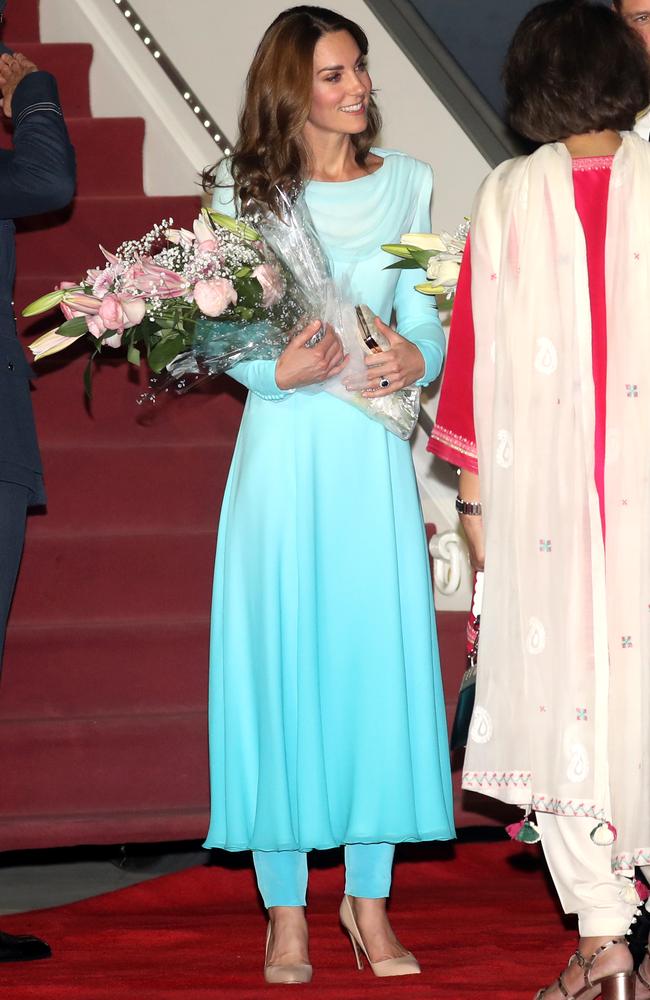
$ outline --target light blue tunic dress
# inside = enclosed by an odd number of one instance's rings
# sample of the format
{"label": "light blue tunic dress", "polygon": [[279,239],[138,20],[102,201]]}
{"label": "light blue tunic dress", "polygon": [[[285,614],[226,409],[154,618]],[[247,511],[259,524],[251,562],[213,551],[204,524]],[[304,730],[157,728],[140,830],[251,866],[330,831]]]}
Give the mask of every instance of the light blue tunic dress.
{"label": "light blue tunic dress", "polygon": [[[347,844],[449,839],[454,835],[449,757],[427,548],[410,446],[353,407],[322,391],[281,392],[274,381],[275,361],[242,362],[229,373],[250,389],[224,496],[218,536],[211,629],[210,702],[211,823],[205,846],[232,850],[305,851]],[[407,231],[429,231],[432,176],[429,166],[399,153],[377,149],[385,163],[373,174],[342,183],[309,182],[305,198],[336,278],[349,281],[354,297],[389,323],[394,309],[399,333],[418,345],[426,361],[425,385],[439,374],[445,344],[434,301],[413,290],[418,271],[384,270],[390,259],[379,248]],[[233,215],[232,190],[221,188],[214,197],[216,207]]]}

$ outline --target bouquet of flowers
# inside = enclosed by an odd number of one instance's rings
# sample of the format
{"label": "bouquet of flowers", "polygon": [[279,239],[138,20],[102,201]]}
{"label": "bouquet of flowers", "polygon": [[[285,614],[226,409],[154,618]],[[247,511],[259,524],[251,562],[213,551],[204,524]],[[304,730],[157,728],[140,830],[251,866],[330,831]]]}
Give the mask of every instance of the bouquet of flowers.
{"label": "bouquet of flowers", "polygon": [[[282,217],[256,215],[247,223],[204,208],[191,230],[172,228],[173,220],[163,220],[140,240],[124,242],[113,254],[101,247],[105,260],[104,267],[91,269],[78,284],[65,281],[22,311],[24,316],[34,316],[59,306],[66,321],[29,345],[36,360],[56,353],[88,333],[92,350],[84,379],[90,396],[93,361],[104,348],[126,348],[126,360],[137,366],[145,356],[153,373],[166,373],[162,388],[170,386],[183,393],[198,377],[215,376],[245,358],[277,359],[293,335],[316,318],[335,329],[349,357],[344,379],[365,372],[365,355],[382,347],[378,332],[368,337],[370,310],[347,302],[333,281],[302,196],[294,200],[284,197]],[[404,439],[413,432],[419,411],[419,389],[404,389],[374,401],[346,388],[341,375],[324,382],[321,388],[354,405]],[[154,400],[159,386],[143,397]]]}
{"label": "bouquet of flowers", "polygon": [[[182,355],[206,346],[207,332],[220,319],[228,320],[228,330],[221,346],[221,371],[245,357],[279,354],[288,341],[290,332],[307,308],[295,285],[289,290],[290,276],[270,254],[256,231],[251,227],[205,208],[193,225],[193,231],[171,228],[173,220],[163,220],[140,240],[124,242],[114,254],[100,247],[105,259],[104,267],[91,269],[78,285],[64,280],[57,288],[22,311],[29,318],[59,305],[66,320],[59,326],[30,344],[35,360],[57,353],[88,333],[90,337],[91,353],[86,373],[86,387],[89,394],[93,360],[106,348],[126,348],[126,359],[137,366],[144,354],[153,373],[159,373]],[[215,355],[212,373],[217,374],[218,360]]]}
{"label": "bouquet of flowers", "polygon": [[387,244],[382,246],[383,250],[401,259],[388,266],[397,269],[426,269],[428,281],[415,285],[416,290],[428,295],[443,295],[449,300],[455,295],[460,269],[470,227],[470,220],[466,217],[453,236],[444,231],[439,234],[430,234],[408,233],[402,236],[399,244]]}

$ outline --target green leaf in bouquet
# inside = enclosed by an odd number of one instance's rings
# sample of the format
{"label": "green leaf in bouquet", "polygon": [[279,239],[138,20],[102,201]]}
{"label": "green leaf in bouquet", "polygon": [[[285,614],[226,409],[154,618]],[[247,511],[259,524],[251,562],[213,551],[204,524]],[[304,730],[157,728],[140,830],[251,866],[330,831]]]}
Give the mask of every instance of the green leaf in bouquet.
{"label": "green leaf in bouquet", "polygon": [[184,341],[181,333],[177,333],[177,336],[167,337],[159,342],[156,346],[152,348],[149,354],[148,360],[150,368],[156,373],[160,373],[177,355],[181,353],[184,347]]}
{"label": "green leaf in bouquet", "polygon": [[421,266],[414,259],[409,258],[393,262],[386,266],[383,270],[390,270],[395,269],[400,270],[405,269],[415,269],[422,270]]}
{"label": "green leaf in bouquet", "polygon": [[92,401],[93,375],[93,357],[91,357],[86,365],[83,378],[85,393],[89,401]]}
{"label": "green leaf in bouquet", "polygon": [[431,257],[438,255],[438,251],[434,251],[417,248],[411,248],[411,256],[418,264],[422,269],[427,270]]}
{"label": "green leaf in bouquet", "polygon": [[87,329],[87,318],[84,316],[79,316],[66,321],[58,327],[57,333],[62,336],[77,338],[83,334]]}
{"label": "green leaf in bouquet", "polygon": [[213,222],[247,241],[252,242],[260,241],[261,237],[254,229],[242,221],[215,211],[211,209],[206,209],[207,213]]}
{"label": "green leaf in bouquet", "polygon": [[63,300],[66,291],[62,289],[50,292],[36,300],[22,310],[22,317],[29,317],[41,314],[59,305]]}
{"label": "green leaf in bouquet", "polygon": [[139,325],[137,341],[143,345],[147,351],[149,350],[153,337],[159,333],[158,329],[153,323],[146,321]]}
{"label": "green leaf in bouquet", "polygon": [[382,245],[382,250],[403,259],[388,266],[394,269],[419,267],[426,270],[428,266],[430,258],[440,251],[426,250],[410,244],[403,244],[388,244]]}
{"label": "green leaf in bouquet", "polygon": [[129,344],[127,351],[127,361],[132,364],[139,367],[141,360],[141,353],[138,347],[133,344]]}
{"label": "green leaf in bouquet", "polygon": [[241,268],[235,273],[234,278],[237,279],[241,279],[246,277],[251,274],[252,269],[248,266],[246,266]]}
{"label": "green leaf in bouquet", "polygon": [[242,306],[238,306],[234,309],[234,313],[241,319],[247,322],[250,322],[254,318],[255,314],[255,309]]}
{"label": "green leaf in bouquet", "polygon": [[263,294],[262,287],[257,279],[249,275],[236,281],[235,286],[237,293],[237,300],[239,305],[249,309],[253,309],[260,306],[262,302]]}
{"label": "green leaf in bouquet", "polygon": [[176,328],[176,317],[169,315],[167,316],[160,316],[156,318],[156,322],[159,329],[164,330],[172,330]]}

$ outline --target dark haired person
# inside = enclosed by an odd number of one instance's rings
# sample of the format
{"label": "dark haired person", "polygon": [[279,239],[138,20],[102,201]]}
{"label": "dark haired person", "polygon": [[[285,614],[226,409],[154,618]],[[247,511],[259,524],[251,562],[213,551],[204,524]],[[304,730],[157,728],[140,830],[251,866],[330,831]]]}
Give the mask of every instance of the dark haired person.
{"label": "dark haired person", "polygon": [[[28,507],[45,503],[41,466],[32,413],[29,382],[31,372],[17,338],[13,306],[13,288],[15,273],[14,219],[50,211],[64,206],[74,197],[75,161],[60,107],[55,80],[48,74],[40,71],[22,55],[12,53],[0,45],[0,91],[4,115],[14,118],[13,151],[0,150],[0,660],[2,655],[6,625],[22,551]],[[0,932],[0,962],[23,961],[49,957],[50,949],[45,943],[31,936],[14,936]],[[0,21],[3,17],[6,0],[0,0]]]}
{"label": "dark haired person", "polygon": [[[613,0],[613,7],[637,33],[650,53],[650,0]],[[650,139],[650,109],[647,109],[637,120],[635,124],[635,130],[646,140]]]}
{"label": "dark haired person", "polygon": [[[461,467],[459,504],[475,563],[485,569],[476,702],[465,761],[464,786],[535,812],[546,858],[564,911],[579,915],[579,948],[558,981],[537,997],[628,1000],[635,995],[632,962],[624,937],[639,901],[632,879],[634,867],[650,858],[649,624],[650,588],[650,232],[646,221],[650,194],[650,145],[631,131],[638,113],[650,103],[650,65],[642,44],[621,18],[601,3],[555,0],[532,9],[514,35],[504,73],[512,124],[521,134],[545,144],[534,154],[501,164],[483,183],[472,214],[471,250],[466,254],[452,324],[448,362],[431,450]],[[636,997],[648,996],[639,980]]]}
{"label": "dark haired person", "polygon": [[[307,851],[346,845],[346,892],[340,915],[357,948],[365,949],[377,976],[419,973],[418,961],[397,942],[386,915],[395,843],[453,837],[450,773],[426,542],[409,444],[327,392],[300,391],[324,380],[345,365],[338,339],[329,331],[316,349],[305,346],[320,324],[311,324],[292,341],[278,361],[242,362],[229,372],[250,390],[223,503],[217,548],[211,651],[211,748],[212,816],[207,846],[253,852],[259,887],[270,918],[265,971],[267,982],[306,982],[311,976],[304,909],[307,883]],[[356,301],[371,306],[392,346],[369,371],[366,390],[377,396],[435,379],[442,363],[443,341],[435,303],[414,291],[412,275],[386,270],[380,244],[398,239],[401,232],[430,228],[431,169],[402,154],[373,147],[380,123],[366,61],[368,42],[359,25],[324,8],[307,6],[285,10],[265,33],[249,71],[237,145],[231,159],[216,169],[215,206],[233,214],[257,207],[274,211],[276,182],[288,193],[301,186],[336,279],[346,275]],[[396,328],[387,326],[395,309]]]}

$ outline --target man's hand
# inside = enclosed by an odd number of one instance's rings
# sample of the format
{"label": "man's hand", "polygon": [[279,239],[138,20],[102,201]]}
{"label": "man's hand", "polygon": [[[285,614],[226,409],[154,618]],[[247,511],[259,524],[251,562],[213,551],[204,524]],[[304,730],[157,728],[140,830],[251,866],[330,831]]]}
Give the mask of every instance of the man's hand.
{"label": "man's hand", "polygon": [[37,67],[21,54],[14,54],[4,53],[0,58],[0,93],[2,97],[2,108],[5,115],[10,118],[12,114],[12,100],[15,89],[25,76],[37,71]]}

